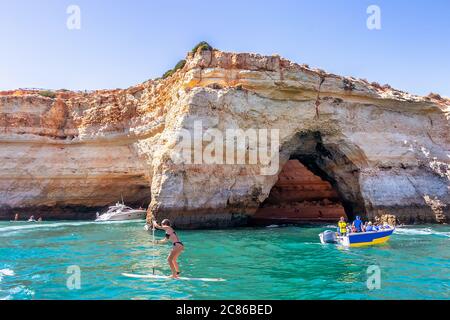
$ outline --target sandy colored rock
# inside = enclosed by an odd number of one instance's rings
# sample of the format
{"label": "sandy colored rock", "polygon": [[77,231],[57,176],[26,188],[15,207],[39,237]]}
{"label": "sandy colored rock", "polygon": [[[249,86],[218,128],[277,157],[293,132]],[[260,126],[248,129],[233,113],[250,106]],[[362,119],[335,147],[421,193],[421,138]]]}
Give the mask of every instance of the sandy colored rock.
{"label": "sandy colored rock", "polygon": [[[0,217],[9,220],[14,212],[38,212],[54,218],[89,218],[97,210],[118,200],[122,194],[126,202],[133,205],[150,204],[149,211],[159,218],[171,217],[179,228],[222,227],[244,224],[269,195],[285,163],[290,159],[296,159],[323,172],[334,185],[347,211],[373,218],[381,213],[394,216],[401,222],[446,222],[450,215],[450,168],[450,100],[438,96],[420,97],[357,79],[340,77],[293,63],[278,56],[227,53],[214,50],[188,54],[186,66],[168,79],[148,82],[123,90],[105,90],[86,93],[74,92],[57,92],[55,99],[40,96],[37,91],[12,91],[0,93]],[[261,176],[261,165],[178,164],[173,162],[180,133],[185,130],[193,133],[196,120],[202,122],[203,129],[254,128],[278,129],[280,133],[280,165],[276,175]],[[442,205],[436,215],[436,206],[425,199],[437,199]]]}

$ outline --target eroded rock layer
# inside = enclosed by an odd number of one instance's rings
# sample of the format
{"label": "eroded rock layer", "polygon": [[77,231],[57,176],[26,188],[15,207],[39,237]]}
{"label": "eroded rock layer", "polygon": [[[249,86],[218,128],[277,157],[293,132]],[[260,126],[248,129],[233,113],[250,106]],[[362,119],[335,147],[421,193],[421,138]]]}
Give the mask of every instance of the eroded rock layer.
{"label": "eroded rock layer", "polygon": [[256,224],[305,222],[337,221],[341,217],[346,215],[345,210],[340,201],[339,196],[330,183],[315,175],[297,160],[290,160],[284,166],[278,177],[278,181],[272,189],[268,197],[252,217],[252,222]]}
{"label": "eroded rock layer", "polygon": [[[450,214],[450,127],[450,101],[439,96],[419,97],[363,80],[342,77],[293,63],[277,56],[227,53],[207,50],[188,55],[186,66],[167,79],[147,82],[125,90],[107,90],[88,93],[58,91],[55,97],[43,97],[36,91],[20,90],[0,93],[0,218],[10,219],[13,213],[39,210],[53,218],[78,218],[89,218],[100,208],[116,202],[122,194],[125,202],[135,205],[150,203],[149,215],[172,218],[177,227],[191,228],[242,225],[253,215],[269,195],[285,163],[290,159],[299,159],[309,170],[330,181],[349,216],[357,212],[367,217],[394,216],[401,222],[446,222]],[[193,145],[198,142],[207,146],[207,140],[194,134],[199,122],[204,133],[211,128],[223,132],[230,128],[279,130],[279,164],[273,175],[261,175],[263,164],[230,164],[190,163],[177,161],[180,137],[186,132],[193,133]],[[246,145],[237,148],[250,152]]]}

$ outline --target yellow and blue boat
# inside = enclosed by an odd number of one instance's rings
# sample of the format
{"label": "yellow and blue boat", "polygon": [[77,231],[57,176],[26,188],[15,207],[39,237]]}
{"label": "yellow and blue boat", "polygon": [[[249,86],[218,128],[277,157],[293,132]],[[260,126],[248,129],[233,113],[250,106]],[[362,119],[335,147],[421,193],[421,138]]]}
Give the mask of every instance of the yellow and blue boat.
{"label": "yellow and blue boat", "polygon": [[392,227],[388,227],[380,230],[376,231],[357,233],[351,233],[345,236],[338,236],[335,232],[331,231],[325,231],[319,235],[320,239],[323,244],[330,243],[338,244],[347,247],[361,247],[382,244],[388,241],[395,230],[396,229]]}

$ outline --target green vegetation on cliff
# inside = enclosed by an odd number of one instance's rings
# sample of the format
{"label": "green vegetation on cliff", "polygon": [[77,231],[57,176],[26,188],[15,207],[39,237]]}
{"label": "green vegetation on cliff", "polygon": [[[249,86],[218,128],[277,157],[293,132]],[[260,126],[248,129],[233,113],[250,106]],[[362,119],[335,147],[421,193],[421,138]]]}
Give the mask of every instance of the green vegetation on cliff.
{"label": "green vegetation on cliff", "polygon": [[191,51],[194,55],[197,51],[209,51],[213,50],[213,48],[210,44],[205,41],[201,41],[203,42],[199,42]]}
{"label": "green vegetation on cliff", "polygon": [[162,79],[165,79],[173,75],[177,71],[181,69],[185,66],[186,62],[186,60],[180,60],[175,66],[174,68],[169,70],[163,74]]}
{"label": "green vegetation on cliff", "polygon": [[[161,78],[157,78],[156,80],[161,79],[166,79],[173,75],[174,74],[179,70],[183,68],[186,64],[186,60],[180,60],[175,66],[175,67],[167,71],[163,74]],[[195,54],[196,52],[201,51],[213,50],[213,48],[210,44],[205,41],[200,41],[191,51],[191,53]]]}
{"label": "green vegetation on cliff", "polygon": [[39,96],[40,94],[41,96],[50,98],[54,99],[56,96],[55,92],[48,90],[43,90],[39,92]]}

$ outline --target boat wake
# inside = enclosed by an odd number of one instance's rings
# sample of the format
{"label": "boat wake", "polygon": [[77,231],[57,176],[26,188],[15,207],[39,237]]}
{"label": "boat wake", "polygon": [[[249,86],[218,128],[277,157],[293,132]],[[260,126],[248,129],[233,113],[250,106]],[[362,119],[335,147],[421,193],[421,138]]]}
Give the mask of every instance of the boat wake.
{"label": "boat wake", "polygon": [[[46,222],[42,223],[26,223],[28,222],[11,223],[11,225],[5,226],[0,227],[0,236],[5,235],[12,232],[29,231],[40,229],[48,229],[64,227],[76,227],[90,225],[96,225],[100,224],[99,222],[91,221],[80,221],[76,222],[60,222],[50,223]],[[142,221],[133,221],[129,220],[127,221],[111,221],[101,222],[101,226],[102,225],[119,224],[132,223],[136,223],[138,222],[142,224]]]}
{"label": "boat wake", "polygon": [[436,231],[430,228],[422,228],[418,229],[414,228],[397,228],[395,232],[396,234],[405,235],[425,235],[423,236],[430,235],[435,235],[450,238],[450,232],[442,232]]}
{"label": "boat wake", "polygon": [[47,223],[43,224],[37,223],[31,223],[16,225],[8,226],[4,227],[0,227],[0,232],[15,231],[34,229],[43,228],[55,228],[69,226],[79,226],[91,224],[94,222],[62,222],[60,223]]}

